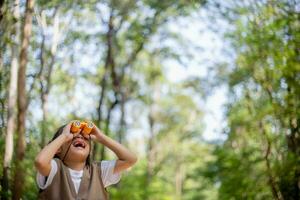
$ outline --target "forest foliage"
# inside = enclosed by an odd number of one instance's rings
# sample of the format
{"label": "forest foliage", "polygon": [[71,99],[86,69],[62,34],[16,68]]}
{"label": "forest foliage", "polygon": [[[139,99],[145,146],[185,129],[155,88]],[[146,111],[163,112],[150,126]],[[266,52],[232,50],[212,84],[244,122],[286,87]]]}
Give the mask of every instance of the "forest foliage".
{"label": "forest foliage", "polygon": [[[73,119],[91,120],[106,134],[126,146],[138,155],[139,161],[135,166],[123,174],[120,183],[108,189],[111,199],[153,200],[182,199],[190,200],[209,199],[260,199],[295,200],[300,199],[300,51],[300,2],[296,0],[260,0],[224,1],[184,0],[176,1],[140,0],[64,1],[26,0],[2,1],[0,3],[0,152],[1,199],[37,199],[38,189],[35,180],[34,158],[43,146],[51,139],[57,128]],[[202,52],[197,46],[198,42],[190,40],[190,36],[174,31],[169,27],[187,23],[194,19],[201,23],[208,23],[211,30],[222,37],[225,61],[216,57],[209,66],[202,63],[197,67],[211,69],[206,76],[191,75],[175,82],[168,80],[168,74],[172,63],[176,63],[187,70]],[[227,96],[223,114],[224,126],[217,140],[208,140],[204,138],[206,112],[205,103],[214,92],[225,88]],[[115,159],[113,153],[100,145],[94,145],[92,156],[94,160]],[[206,22],[200,16],[203,12],[207,13]]]}

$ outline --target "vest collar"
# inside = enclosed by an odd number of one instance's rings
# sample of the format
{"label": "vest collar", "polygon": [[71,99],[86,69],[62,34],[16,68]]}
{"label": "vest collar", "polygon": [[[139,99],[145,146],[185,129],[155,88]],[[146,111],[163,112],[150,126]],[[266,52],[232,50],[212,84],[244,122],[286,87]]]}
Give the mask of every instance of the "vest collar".
{"label": "vest collar", "polygon": [[66,175],[71,192],[73,197],[77,199],[77,198],[81,199],[86,198],[84,194],[88,191],[89,188],[88,188],[90,180],[91,175],[90,173],[89,166],[86,165],[83,170],[82,178],[80,184],[78,191],[78,193],[76,193],[75,187],[70,174],[69,168],[63,163],[62,162],[62,167],[63,167],[66,174]]}

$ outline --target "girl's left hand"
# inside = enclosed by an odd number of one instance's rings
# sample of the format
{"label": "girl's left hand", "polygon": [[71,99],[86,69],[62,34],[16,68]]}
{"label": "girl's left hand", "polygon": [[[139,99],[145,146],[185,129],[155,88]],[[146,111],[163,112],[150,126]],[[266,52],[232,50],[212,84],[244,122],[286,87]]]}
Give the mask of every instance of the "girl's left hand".
{"label": "girl's left hand", "polygon": [[96,141],[101,142],[101,139],[104,134],[102,132],[94,123],[94,126],[90,134],[92,140]]}

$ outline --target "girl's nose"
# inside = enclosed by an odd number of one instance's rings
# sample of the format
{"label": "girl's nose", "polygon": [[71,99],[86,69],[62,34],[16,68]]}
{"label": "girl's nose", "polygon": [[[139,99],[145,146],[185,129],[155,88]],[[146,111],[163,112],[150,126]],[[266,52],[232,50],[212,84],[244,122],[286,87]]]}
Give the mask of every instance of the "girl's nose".
{"label": "girl's nose", "polygon": [[78,133],[75,135],[74,134],[74,139],[77,138],[83,138],[83,136],[80,132]]}
{"label": "girl's nose", "polygon": [[89,139],[89,135],[85,135],[82,133],[80,133],[79,136],[81,139],[85,139],[88,140]]}

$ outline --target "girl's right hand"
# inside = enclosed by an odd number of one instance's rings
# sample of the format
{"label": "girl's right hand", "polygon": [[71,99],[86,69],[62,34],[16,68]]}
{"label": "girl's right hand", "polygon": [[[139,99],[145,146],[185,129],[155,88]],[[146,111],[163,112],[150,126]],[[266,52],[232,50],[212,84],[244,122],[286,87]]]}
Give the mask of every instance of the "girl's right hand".
{"label": "girl's right hand", "polygon": [[73,139],[73,135],[70,130],[71,130],[71,128],[73,121],[69,122],[64,128],[62,133],[65,137],[65,141],[68,142],[72,140]]}

